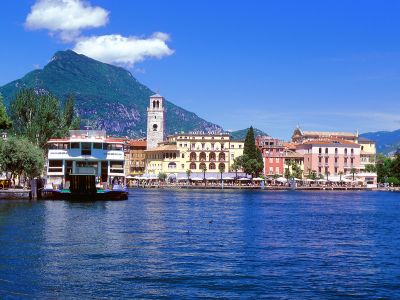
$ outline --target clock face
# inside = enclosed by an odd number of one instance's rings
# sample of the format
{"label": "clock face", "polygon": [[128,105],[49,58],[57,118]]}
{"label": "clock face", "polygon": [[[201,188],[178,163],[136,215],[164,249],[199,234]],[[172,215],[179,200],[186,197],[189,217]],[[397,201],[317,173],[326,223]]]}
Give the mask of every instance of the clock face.
{"label": "clock face", "polygon": [[152,127],[153,131],[158,131],[158,124],[153,124]]}

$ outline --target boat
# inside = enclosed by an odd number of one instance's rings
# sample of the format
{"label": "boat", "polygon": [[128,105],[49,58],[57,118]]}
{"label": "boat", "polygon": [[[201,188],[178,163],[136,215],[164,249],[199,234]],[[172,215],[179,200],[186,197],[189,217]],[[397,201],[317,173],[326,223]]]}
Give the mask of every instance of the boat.
{"label": "boat", "polygon": [[126,186],[124,159],[124,139],[107,137],[106,131],[85,129],[87,130],[71,130],[68,137],[60,139],[50,139],[47,144],[49,149],[48,151],[46,183],[41,191],[41,195],[42,199],[91,201],[102,200],[124,200],[128,199],[128,193]]}
{"label": "boat", "polygon": [[128,200],[128,193],[127,188],[119,185],[115,185],[110,189],[105,189],[96,187],[95,182],[95,176],[90,174],[70,174],[71,185],[69,189],[61,189],[57,190],[53,189],[46,189],[44,190],[47,194],[46,198],[56,200],[84,201],[112,200]]}

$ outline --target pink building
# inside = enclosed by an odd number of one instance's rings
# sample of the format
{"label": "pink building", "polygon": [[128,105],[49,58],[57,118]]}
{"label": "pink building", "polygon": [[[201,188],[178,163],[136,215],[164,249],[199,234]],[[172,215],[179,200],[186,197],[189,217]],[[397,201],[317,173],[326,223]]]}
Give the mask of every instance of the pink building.
{"label": "pink building", "polygon": [[284,174],[284,152],[285,148],[283,143],[281,140],[275,139],[269,136],[258,136],[256,139],[256,144],[261,152],[263,157],[264,167],[264,175],[268,176],[269,175],[273,175],[277,174],[281,175]]}
{"label": "pink building", "polygon": [[327,175],[339,175],[341,171],[344,174],[350,174],[352,168],[359,170],[360,168],[360,145],[354,142],[347,140],[330,138],[332,139],[326,139],[306,141],[296,146],[296,152],[301,153],[304,157],[304,175],[306,176],[311,172],[315,172],[318,174]]}

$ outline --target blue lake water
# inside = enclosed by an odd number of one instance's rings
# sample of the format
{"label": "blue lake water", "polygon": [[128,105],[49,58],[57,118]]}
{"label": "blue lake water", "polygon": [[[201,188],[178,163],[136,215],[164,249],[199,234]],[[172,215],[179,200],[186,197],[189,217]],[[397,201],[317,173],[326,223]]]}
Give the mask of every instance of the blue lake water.
{"label": "blue lake water", "polygon": [[119,298],[210,298],[214,297],[235,298],[309,298],[320,299],[351,298],[400,298],[400,194],[380,192],[277,192],[255,191],[185,191],[131,190],[129,201],[111,202],[79,203],[59,201],[0,201],[0,298]]}

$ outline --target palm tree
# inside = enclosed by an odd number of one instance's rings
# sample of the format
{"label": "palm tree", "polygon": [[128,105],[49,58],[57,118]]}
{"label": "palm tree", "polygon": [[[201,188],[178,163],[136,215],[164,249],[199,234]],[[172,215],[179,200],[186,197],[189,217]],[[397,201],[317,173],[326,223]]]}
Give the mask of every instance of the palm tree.
{"label": "palm tree", "polygon": [[350,172],[353,176],[353,181],[355,181],[355,175],[357,172],[358,171],[354,168],[351,168]]}
{"label": "palm tree", "polygon": [[207,168],[205,164],[202,168],[203,174],[203,180],[205,184],[206,187],[206,183],[205,174],[207,170]]}
{"label": "palm tree", "polygon": [[340,182],[342,182],[342,177],[344,173],[342,172],[344,171],[341,171],[338,173],[340,177]]}
{"label": "palm tree", "polygon": [[190,178],[192,171],[189,169],[186,170],[186,174],[188,181],[188,185],[190,182]]}
{"label": "palm tree", "polygon": [[221,164],[219,166],[219,170],[221,174],[221,186],[223,189],[223,181],[222,177],[223,173],[225,170],[225,166]]}

